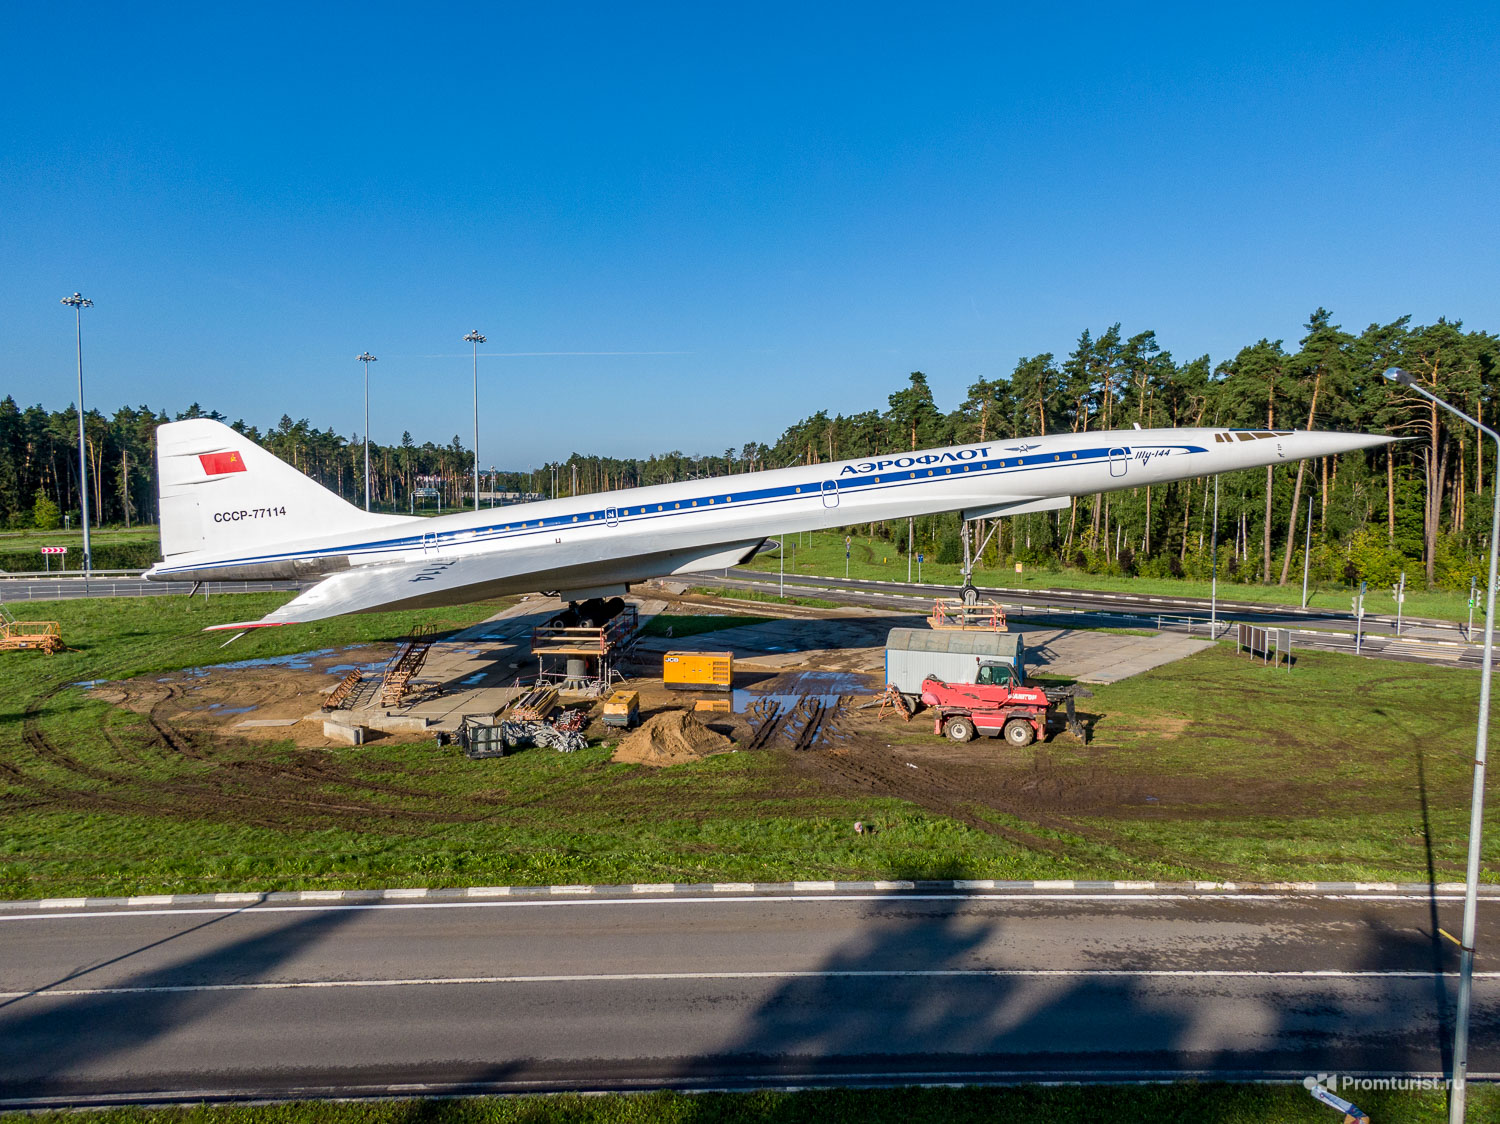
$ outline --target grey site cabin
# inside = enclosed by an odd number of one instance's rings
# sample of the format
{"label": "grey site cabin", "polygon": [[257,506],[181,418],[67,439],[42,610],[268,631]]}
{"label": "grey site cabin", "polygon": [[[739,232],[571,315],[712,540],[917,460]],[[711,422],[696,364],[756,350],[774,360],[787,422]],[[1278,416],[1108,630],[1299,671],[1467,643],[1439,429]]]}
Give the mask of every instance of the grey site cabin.
{"label": "grey site cabin", "polygon": [[[930,675],[947,682],[980,683],[980,669],[987,664],[1013,669],[1018,681],[1024,681],[1026,652],[1022,634],[1010,632],[899,628],[890,630],[885,651],[885,679],[905,695],[920,694],[922,681]],[[998,669],[986,669],[986,681],[1002,683],[1008,678]]]}

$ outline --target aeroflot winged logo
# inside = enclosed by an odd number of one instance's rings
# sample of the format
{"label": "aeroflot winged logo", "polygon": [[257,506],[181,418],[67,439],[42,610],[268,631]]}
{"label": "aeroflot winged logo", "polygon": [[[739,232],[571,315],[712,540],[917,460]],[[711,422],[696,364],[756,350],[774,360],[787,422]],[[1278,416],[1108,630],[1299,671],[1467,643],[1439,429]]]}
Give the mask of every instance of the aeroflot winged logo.
{"label": "aeroflot winged logo", "polygon": [[199,459],[207,475],[214,476],[229,473],[246,471],[246,466],[237,451],[200,454]]}
{"label": "aeroflot winged logo", "polygon": [[965,462],[989,455],[989,447],[959,450],[955,452],[929,453],[877,461],[870,461],[844,466],[839,475],[853,475],[870,473],[894,469],[901,469],[947,463]]}

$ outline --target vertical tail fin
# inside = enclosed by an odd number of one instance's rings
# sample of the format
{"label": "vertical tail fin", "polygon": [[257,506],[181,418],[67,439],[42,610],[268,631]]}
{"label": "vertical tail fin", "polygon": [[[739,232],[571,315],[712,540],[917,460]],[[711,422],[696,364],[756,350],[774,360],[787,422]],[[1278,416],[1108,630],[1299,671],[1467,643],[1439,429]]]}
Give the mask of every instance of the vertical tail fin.
{"label": "vertical tail fin", "polygon": [[182,555],[201,554],[214,557],[279,543],[359,531],[406,521],[405,517],[373,514],[356,508],[226,425],[201,417],[167,424],[156,429],[161,546],[164,558],[169,562]]}

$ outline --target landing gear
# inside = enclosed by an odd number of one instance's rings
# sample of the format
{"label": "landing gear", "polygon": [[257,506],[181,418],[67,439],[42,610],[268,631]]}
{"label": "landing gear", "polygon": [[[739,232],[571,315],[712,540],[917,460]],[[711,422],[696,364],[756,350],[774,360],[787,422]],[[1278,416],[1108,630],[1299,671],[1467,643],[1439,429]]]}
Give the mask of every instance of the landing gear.
{"label": "landing gear", "polygon": [[607,600],[594,598],[581,602],[570,602],[568,607],[546,623],[551,627],[570,628],[589,626],[597,628],[605,625],[626,607],[623,598],[616,597]]}
{"label": "landing gear", "polygon": [[975,557],[982,556],[991,538],[995,536],[1000,521],[994,520],[982,540],[977,543],[977,548],[971,549],[971,521],[965,519],[961,524],[961,536],[963,548],[961,599],[964,605],[972,606],[978,603],[978,592],[972,581],[972,575]]}

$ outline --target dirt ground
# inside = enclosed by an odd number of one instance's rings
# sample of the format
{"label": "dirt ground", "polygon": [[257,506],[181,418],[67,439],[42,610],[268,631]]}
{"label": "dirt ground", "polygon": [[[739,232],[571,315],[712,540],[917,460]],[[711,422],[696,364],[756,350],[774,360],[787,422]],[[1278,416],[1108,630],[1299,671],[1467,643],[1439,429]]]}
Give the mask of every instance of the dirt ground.
{"label": "dirt ground", "polygon": [[289,739],[302,748],[325,748],[343,743],[322,736],[322,702],[346,671],[358,666],[370,668],[366,676],[376,676],[395,650],[392,644],[375,644],[273,660],[245,661],[253,666],[225,665],[98,685],[90,692],[92,696],[185,730],[253,741]]}
{"label": "dirt ground", "polygon": [[[858,670],[861,660],[814,637],[819,625],[849,618],[846,611],[797,609],[796,616],[809,621],[809,651],[777,654],[768,667],[750,658],[737,667],[734,692],[725,694],[667,691],[658,676],[641,674],[622,685],[639,692],[641,721],[691,707],[700,699],[730,703],[733,711],[699,714],[705,726],[733,740],[737,749],[770,754],[787,774],[816,782],[831,794],[897,797],[1041,852],[1061,852],[1060,843],[1017,827],[1015,821],[1080,834],[1076,817],[1172,817],[1214,801],[1214,793],[1192,791],[1196,781],[1172,776],[1127,777],[1109,768],[1104,750],[1084,747],[1063,730],[1046,743],[1020,750],[986,737],[961,746],[934,735],[931,718],[919,716],[910,722],[868,704],[882,687],[879,674]],[[282,823],[343,811],[354,817],[379,815],[390,806],[359,798],[365,782],[340,763],[350,747],[324,737],[319,704],[349,666],[369,667],[371,679],[392,653],[391,645],[372,646],[99,685],[93,695],[146,718],[157,752],[183,754],[222,766],[192,783],[197,796],[255,822]],[[671,599],[668,611],[771,615],[778,608],[697,597]],[[584,701],[592,710],[589,741],[618,743],[623,732],[601,725],[598,704]],[[882,637],[892,618],[867,610],[854,610],[860,629]],[[807,748],[795,748],[818,701],[828,705]],[[293,743],[295,750],[262,759],[258,743]],[[780,724],[757,744],[758,728],[779,710]],[[372,739],[421,740],[421,734],[372,734]],[[648,670],[660,655],[646,653],[636,670]],[[452,819],[453,809],[432,809],[432,816]],[[318,795],[339,788],[345,797]]]}

